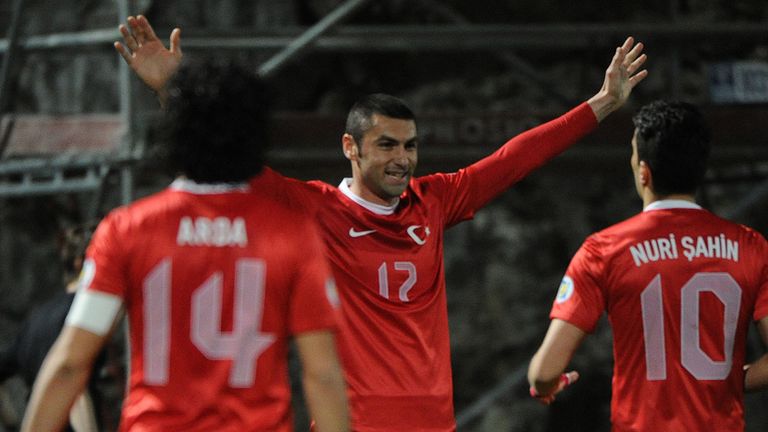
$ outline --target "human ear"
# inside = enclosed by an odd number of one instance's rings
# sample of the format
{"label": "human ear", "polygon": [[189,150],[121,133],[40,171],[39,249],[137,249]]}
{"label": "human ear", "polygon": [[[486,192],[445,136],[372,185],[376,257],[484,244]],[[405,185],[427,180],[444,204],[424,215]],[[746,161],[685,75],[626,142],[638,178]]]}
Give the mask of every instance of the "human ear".
{"label": "human ear", "polygon": [[639,168],[638,173],[641,186],[649,186],[652,176],[649,166],[643,161],[639,161]]}
{"label": "human ear", "polygon": [[357,145],[353,137],[349,134],[345,133],[342,137],[343,152],[345,157],[349,160],[354,160],[357,155]]}

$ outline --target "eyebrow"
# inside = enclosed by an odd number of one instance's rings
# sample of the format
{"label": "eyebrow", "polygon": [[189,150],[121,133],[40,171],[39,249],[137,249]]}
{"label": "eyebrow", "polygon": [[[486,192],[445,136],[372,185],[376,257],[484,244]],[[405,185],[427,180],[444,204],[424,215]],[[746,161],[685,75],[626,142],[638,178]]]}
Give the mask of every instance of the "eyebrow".
{"label": "eyebrow", "polygon": [[[382,142],[380,141],[394,142],[398,143],[401,142],[397,139],[393,137],[383,134],[378,137],[373,141],[376,142]],[[415,136],[411,138],[404,142],[404,144],[415,143],[413,142],[418,142],[418,136]]]}

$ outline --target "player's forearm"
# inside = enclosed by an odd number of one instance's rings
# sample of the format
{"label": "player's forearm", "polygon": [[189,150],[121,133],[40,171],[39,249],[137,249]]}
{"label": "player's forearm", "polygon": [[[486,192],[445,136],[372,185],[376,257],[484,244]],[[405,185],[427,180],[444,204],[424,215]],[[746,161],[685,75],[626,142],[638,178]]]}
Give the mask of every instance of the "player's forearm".
{"label": "player's forearm", "polygon": [[56,358],[46,359],[34,385],[32,395],[25,414],[21,429],[22,432],[33,432],[60,431],[66,425],[70,409],[76,398],[83,391],[89,376],[89,369],[84,367],[72,366],[63,361]]}
{"label": "player's forearm", "polygon": [[513,137],[494,153],[467,168],[467,172],[472,176],[474,185],[472,194],[473,206],[479,208],[533,171],[564,151],[577,142],[597,126],[596,118],[589,106],[582,104],[559,117]]}
{"label": "player's forearm", "polygon": [[[548,395],[553,393],[558,387],[562,375],[569,363],[576,349],[586,335],[584,331],[572,324],[554,317],[540,347],[532,359],[528,371],[528,379],[531,386],[540,395]],[[574,379],[579,378],[575,375]]]}
{"label": "player's forearm", "polygon": [[316,430],[320,432],[337,432],[349,431],[349,417],[345,383],[340,369],[321,375],[304,375],[303,383],[310,414],[316,424]]}
{"label": "player's forearm", "polygon": [[748,365],[745,375],[745,391],[750,392],[768,388],[768,354],[765,354],[758,360]]}
{"label": "player's forearm", "polygon": [[596,117],[590,108],[585,104],[581,104],[566,113],[556,118],[517,135],[508,141],[488,159],[495,158],[503,161],[501,165],[508,172],[516,172],[518,177],[523,177],[549,160],[563,152],[597,127]]}

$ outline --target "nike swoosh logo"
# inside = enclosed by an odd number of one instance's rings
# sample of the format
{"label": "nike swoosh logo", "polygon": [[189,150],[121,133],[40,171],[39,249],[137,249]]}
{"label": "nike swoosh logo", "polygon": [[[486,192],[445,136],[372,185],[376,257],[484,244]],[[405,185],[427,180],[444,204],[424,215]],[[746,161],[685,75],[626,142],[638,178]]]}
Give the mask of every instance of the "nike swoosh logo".
{"label": "nike swoosh logo", "polygon": [[376,232],[376,230],[357,231],[353,228],[350,228],[348,233],[350,237],[355,238],[364,236]]}
{"label": "nike swoosh logo", "polygon": [[[416,235],[415,230],[421,227],[420,225],[413,225],[408,227],[407,232],[410,237],[419,245],[424,245],[426,242],[426,238],[422,239]],[[429,232],[427,228],[426,234],[429,235]]]}

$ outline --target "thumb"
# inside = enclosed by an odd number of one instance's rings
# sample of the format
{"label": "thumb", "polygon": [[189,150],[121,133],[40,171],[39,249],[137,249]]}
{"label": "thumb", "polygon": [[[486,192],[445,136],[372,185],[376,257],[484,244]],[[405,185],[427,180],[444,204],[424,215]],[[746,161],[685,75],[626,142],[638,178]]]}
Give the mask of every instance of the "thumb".
{"label": "thumb", "polygon": [[170,52],[174,54],[181,54],[180,40],[181,34],[181,28],[175,27],[170,36]]}
{"label": "thumb", "polygon": [[578,372],[576,371],[570,371],[566,373],[565,372],[562,376],[561,383],[561,389],[566,387],[572,384],[578,380],[580,376]]}

